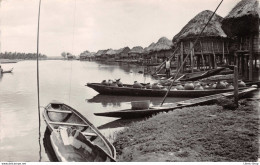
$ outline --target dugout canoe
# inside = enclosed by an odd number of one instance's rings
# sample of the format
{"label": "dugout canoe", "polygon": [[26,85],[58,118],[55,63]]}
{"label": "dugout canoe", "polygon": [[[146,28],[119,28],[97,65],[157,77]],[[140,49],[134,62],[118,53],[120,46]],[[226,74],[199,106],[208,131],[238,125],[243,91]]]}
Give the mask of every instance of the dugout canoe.
{"label": "dugout canoe", "polygon": [[[139,96],[158,97],[164,97],[167,91],[167,88],[161,89],[147,89],[143,87],[144,88],[133,88],[133,85],[123,84],[123,87],[111,86],[104,85],[100,83],[88,83],[85,85],[97,91],[99,94],[112,95],[118,95],[135,96]],[[211,95],[228,92],[234,90],[232,89],[214,89],[194,90],[177,90],[171,89],[168,94],[168,97],[190,97],[188,98],[197,97],[201,97]]]}
{"label": "dugout canoe", "polygon": [[59,161],[66,162],[115,162],[116,156],[116,152],[114,146],[99,132],[97,128],[82,115],[77,111],[71,107],[63,103],[56,102],[52,102],[45,107],[43,112],[43,116],[48,128],[51,133],[50,138],[51,144]]}
{"label": "dugout canoe", "polygon": [[[233,96],[233,92],[226,92],[228,93],[224,93],[212,95],[209,96],[192,99],[187,100],[174,103],[164,104],[162,107],[158,106],[154,106],[149,108],[149,109],[135,110],[129,109],[116,111],[97,113],[93,113],[97,116],[101,116],[119,118],[126,119],[135,118],[139,118],[148,117],[158,113],[172,111],[172,110],[186,107],[209,104],[216,102],[217,99],[225,97],[231,97]],[[248,96],[253,92],[257,90],[257,88],[251,87],[240,90],[239,89],[238,95],[239,93],[239,98]]]}
{"label": "dugout canoe", "polygon": [[222,67],[218,68],[210,70],[203,72],[201,72],[189,73],[182,76],[177,80],[181,81],[195,81],[208,77],[215,75],[219,73],[225,69],[226,69],[225,67]]}
{"label": "dugout canoe", "polygon": [[3,71],[2,73],[11,73],[13,71],[13,67],[12,69]]}

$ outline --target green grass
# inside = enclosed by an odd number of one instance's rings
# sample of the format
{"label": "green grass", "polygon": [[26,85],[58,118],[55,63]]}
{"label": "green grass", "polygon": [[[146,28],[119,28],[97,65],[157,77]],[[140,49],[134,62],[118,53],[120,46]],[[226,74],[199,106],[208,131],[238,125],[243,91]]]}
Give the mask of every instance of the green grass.
{"label": "green grass", "polygon": [[257,101],[242,101],[241,104],[237,110],[227,110],[218,105],[206,106],[201,106],[179,109],[172,112],[159,114],[144,121],[133,123],[130,127],[125,129],[117,134],[114,144],[117,151],[119,161],[244,161],[256,161],[258,156],[258,134],[259,130],[258,125],[258,105]]}

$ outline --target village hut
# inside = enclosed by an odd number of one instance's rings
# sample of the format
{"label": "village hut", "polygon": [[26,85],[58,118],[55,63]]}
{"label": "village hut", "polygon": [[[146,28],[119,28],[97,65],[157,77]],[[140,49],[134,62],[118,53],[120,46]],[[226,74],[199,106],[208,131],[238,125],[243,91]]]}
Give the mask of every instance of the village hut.
{"label": "village hut", "polygon": [[[196,63],[198,69],[206,68],[210,69],[212,68],[216,68],[217,64],[220,64],[226,62],[224,60],[229,52],[228,49],[229,40],[228,40],[227,36],[221,27],[221,23],[223,18],[216,14],[213,17],[201,35],[200,34],[202,30],[214,12],[207,10],[201,12],[188,22],[177,35],[175,35],[172,41],[177,44],[177,49],[178,49],[177,53],[178,67],[180,67],[182,63],[186,56],[190,56],[188,60],[181,69],[182,73],[184,71],[189,67],[192,73]],[[201,36],[195,46],[194,44],[195,41],[199,35]]]}
{"label": "village hut", "polygon": [[112,49],[108,49],[104,54],[104,55],[108,61],[115,61],[115,57],[117,53],[116,51]]}
{"label": "village hut", "polygon": [[172,54],[172,48],[173,44],[172,41],[165,37],[161,37],[157,42],[157,43],[154,44],[150,47],[148,47],[149,52],[149,56],[152,60],[153,63],[160,63],[166,60],[167,56],[169,58]]}
{"label": "village hut", "polygon": [[229,13],[222,21],[222,27],[226,34],[234,39],[234,41],[231,46],[232,50],[232,56],[235,60],[230,61],[237,65],[239,70],[240,76],[244,79],[252,81],[253,79],[259,80],[260,78],[259,72],[260,50],[259,43],[260,45],[260,37],[259,28],[260,30],[259,21],[260,10],[259,7],[259,0],[241,0]]}
{"label": "village hut", "polygon": [[128,53],[129,59],[135,60],[142,61],[142,58],[144,50],[143,47],[139,46],[135,46],[137,47],[133,47]]}
{"label": "village hut", "polygon": [[128,53],[130,50],[130,48],[129,47],[126,47],[116,50],[117,54],[116,52],[116,58],[115,56],[116,60],[124,60],[128,59]]}
{"label": "village hut", "polygon": [[95,55],[96,60],[98,61],[102,61],[107,59],[107,56],[105,54],[108,50],[109,49],[105,50],[99,50]]}
{"label": "village hut", "polygon": [[150,63],[152,59],[151,54],[152,51],[154,46],[155,46],[155,44],[153,41],[148,47],[144,48],[143,55],[143,59],[147,60],[145,61],[150,61]]}

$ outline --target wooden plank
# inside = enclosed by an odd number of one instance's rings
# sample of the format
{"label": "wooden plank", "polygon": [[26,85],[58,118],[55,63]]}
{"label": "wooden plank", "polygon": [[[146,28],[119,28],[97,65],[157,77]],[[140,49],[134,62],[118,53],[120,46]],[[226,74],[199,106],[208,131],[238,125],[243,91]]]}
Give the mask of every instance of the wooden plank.
{"label": "wooden plank", "polygon": [[97,136],[97,134],[88,132],[80,132],[85,136]]}
{"label": "wooden plank", "polygon": [[73,113],[71,111],[63,110],[59,110],[49,109],[46,111],[50,112],[63,113]]}
{"label": "wooden plank", "polygon": [[72,126],[76,126],[89,127],[89,125],[84,124],[72,123],[58,122],[49,122],[50,124],[61,125]]}

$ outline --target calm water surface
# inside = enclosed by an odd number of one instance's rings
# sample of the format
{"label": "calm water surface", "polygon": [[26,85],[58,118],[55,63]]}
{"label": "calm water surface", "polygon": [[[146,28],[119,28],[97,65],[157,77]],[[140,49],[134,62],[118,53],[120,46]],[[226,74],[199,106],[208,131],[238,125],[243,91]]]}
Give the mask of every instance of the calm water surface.
{"label": "calm water surface", "polygon": [[[40,102],[41,106],[46,106],[50,101],[55,100],[68,104],[80,112],[102,132],[108,139],[113,140],[115,133],[134,120],[119,120],[115,118],[98,117],[92,113],[99,112],[110,111],[130,108],[130,101],[145,100],[149,99],[155,105],[159,104],[163,98],[128,97],[126,96],[110,96],[100,95],[92,89],[85,86],[86,82],[100,82],[105,79],[116,79],[121,78],[121,82],[131,84],[136,80],[140,82],[153,82],[152,78],[138,73],[144,69],[135,65],[119,64],[105,64],[94,62],[68,61],[40,61]],[[12,74],[4,74],[0,79],[0,161],[39,161],[41,155],[41,161],[48,161],[53,160],[45,153],[49,151],[43,144],[43,140],[46,129],[46,125],[41,116],[41,140],[40,138],[41,147],[39,146],[38,115],[37,106],[36,65],[36,61],[23,61],[15,64],[2,64],[2,68],[5,70],[15,67]],[[170,102],[182,100],[186,98],[172,98],[165,101]]]}

